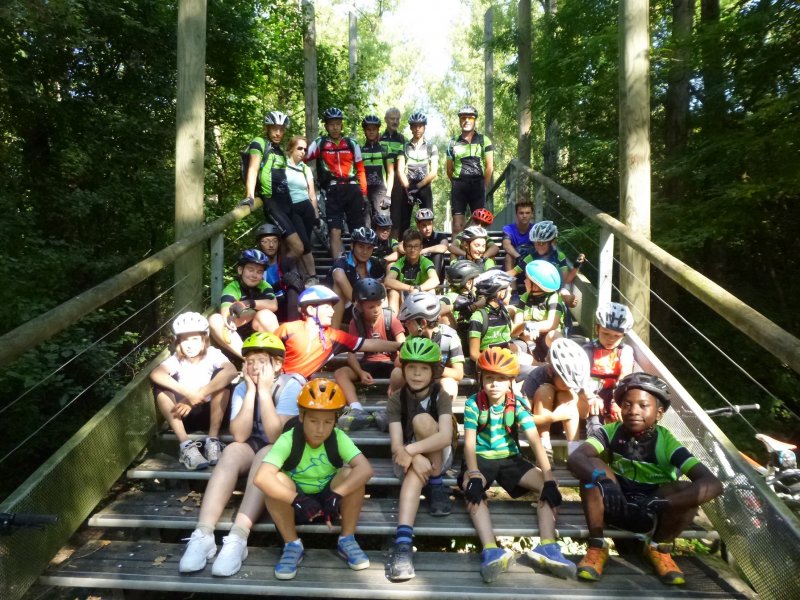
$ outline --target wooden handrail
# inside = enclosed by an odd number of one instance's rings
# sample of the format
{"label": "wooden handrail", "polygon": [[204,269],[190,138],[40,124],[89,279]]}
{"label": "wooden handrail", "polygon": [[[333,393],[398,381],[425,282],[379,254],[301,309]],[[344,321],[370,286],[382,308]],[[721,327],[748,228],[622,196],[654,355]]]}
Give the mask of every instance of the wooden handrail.
{"label": "wooden handrail", "polygon": [[505,169],[516,168],[554,193],[591,220],[610,230],[627,244],[645,255],[652,264],[751,339],[800,374],[800,340],[708,278],[668,253],[645,237],[630,230],[626,225],[597,208],[547,177],[514,159]]}
{"label": "wooden handrail", "polygon": [[34,347],[59,333],[80,319],[133,287],[169,265],[192,248],[223,231],[233,223],[247,216],[261,206],[261,200],[257,199],[254,208],[238,207],[214,221],[196,230],[189,235],[134,265],[115,276],[80,294],[39,316],[0,336],[0,365],[7,364]]}

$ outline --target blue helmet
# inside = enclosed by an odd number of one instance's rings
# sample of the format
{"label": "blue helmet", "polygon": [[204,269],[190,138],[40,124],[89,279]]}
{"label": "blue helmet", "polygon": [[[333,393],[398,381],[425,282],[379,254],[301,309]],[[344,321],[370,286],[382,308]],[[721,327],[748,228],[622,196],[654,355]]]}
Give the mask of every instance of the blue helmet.
{"label": "blue helmet", "polygon": [[375,115],[366,115],[362,120],[362,126],[374,125],[379,126],[381,125],[381,121],[379,117]]}
{"label": "blue helmet", "polygon": [[336,304],[340,300],[339,296],[326,286],[320,285],[315,285],[307,288],[298,296],[298,306],[302,307],[309,306],[315,306],[323,304]]}
{"label": "blue helmet", "polygon": [[323,121],[328,122],[326,121],[337,119],[344,119],[344,114],[342,110],[336,107],[330,107],[323,112]]}
{"label": "blue helmet", "polygon": [[371,228],[365,227],[360,227],[355,229],[351,233],[351,237],[352,243],[361,243],[373,246],[378,246],[377,234]]}
{"label": "blue helmet", "polygon": [[561,277],[557,268],[550,262],[543,260],[532,260],[526,267],[526,276],[543,291],[549,293],[554,292],[559,290],[561,286]]}
{"label": "blue helmet", "polygon": [[264,253],[257,249],[248,249],[241,252],[237,264],[241,266],[247,264],[252,263],[265,266],[269,263],[269,259]]}

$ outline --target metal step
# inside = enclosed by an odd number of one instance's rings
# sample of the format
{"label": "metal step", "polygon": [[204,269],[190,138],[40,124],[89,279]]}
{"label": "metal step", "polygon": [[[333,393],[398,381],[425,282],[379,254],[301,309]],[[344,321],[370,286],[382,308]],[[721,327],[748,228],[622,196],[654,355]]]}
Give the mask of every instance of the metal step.
{"label": "metal step", "polygon": [[391,583],[385,578],[384,565],[387,555],[383,550],[367,550],[371,563],[367,570],[351,571],[333,549],[308,549],[295,579],[283,582],[274,578],[273,571],[280,554],[279,548],[252,547],[240,572],[231,577],[212,577],[210,565],[198,573],[180,575],[177,566],[185,546],[145,541],[137,542],[95,540],[83,546],[62,563],[49,569],[39,580],[41,584],[68,587],[145,590],[164,592],[259,595],[271,596],[345,598],[378,600],[383,599],[490,600],[560,598],[675,598],[741,599],[753,597],[741,591],[722,562],[679,555],[677,562],[686,575],[687,583],[682,586],[666,586],[660,583],[638,557],[611,557],[601,581],[590,583],[559,579],[534,568],[527,556],[521,555],[509,571],[492,584],[485,584],[479,575],[480,557],[476,552],[418,552],[415,556],[416,578],[402,583]]}

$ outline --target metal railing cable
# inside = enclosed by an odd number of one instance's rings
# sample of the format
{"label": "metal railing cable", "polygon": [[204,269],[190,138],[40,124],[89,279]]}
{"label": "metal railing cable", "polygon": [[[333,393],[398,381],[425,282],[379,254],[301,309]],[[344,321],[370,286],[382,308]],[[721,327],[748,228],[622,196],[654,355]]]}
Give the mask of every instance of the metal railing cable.
{"label": "metal railing cable", "polygon": [[113,327],[107,332],[93,342],[71,357],[43,378],[27,389],[15,399],[6,405],[0,408],[0,415],[12,407],[31,392],[46,382],[56,374],[104,340],[110,335],[149,307],[184,281],[189,276],[187,275],[166,289],[124,320]]}
{"label": "metal railing cable", "polygon": [[122,363],[130,356],[137,351],[147,342],[158,333],[179,314],[192,303],[188,302],[172,313],[167,320],[163,321],[157,328],[126,354],[107,369],[93,381],[85,387],[68,402],[30,434],[19,443],[12,449],[0,458],[0,464],[4,463],[6,460],[26,444],[80,398],[84,393],[90,389],[110,373],[115,368]]}

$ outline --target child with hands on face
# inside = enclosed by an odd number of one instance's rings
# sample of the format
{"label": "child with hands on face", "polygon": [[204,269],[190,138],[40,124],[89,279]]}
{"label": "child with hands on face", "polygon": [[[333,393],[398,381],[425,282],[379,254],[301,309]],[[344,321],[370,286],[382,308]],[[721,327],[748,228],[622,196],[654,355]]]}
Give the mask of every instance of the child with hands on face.
{"label": "child with hands on face", "polygon": [[[554,575],[565,578],[575,577],[576,565],[563,556],[556,538],[555,526],[557,511],[562,499],[527,404],[523,398],[514,395],[510,386],[521,369],[514,353],[507,349],[492,347],[481,353],[478,363],[481,390],[467,400],[464,415],[464,459],[458,481],[463,490],[470,515],[483,547],[481,573],[485,582],[490,583],[510,567],[514,556],[511,550],[498,548],[492,526],[485,490],[496,481],[515,499],[532,490],[539,493],[537,513],[541,542],[534,550],[527,552],[528,557]],[[536,458],[537,467],[522,457],[516,435],[518,427],[523,430]]]}

